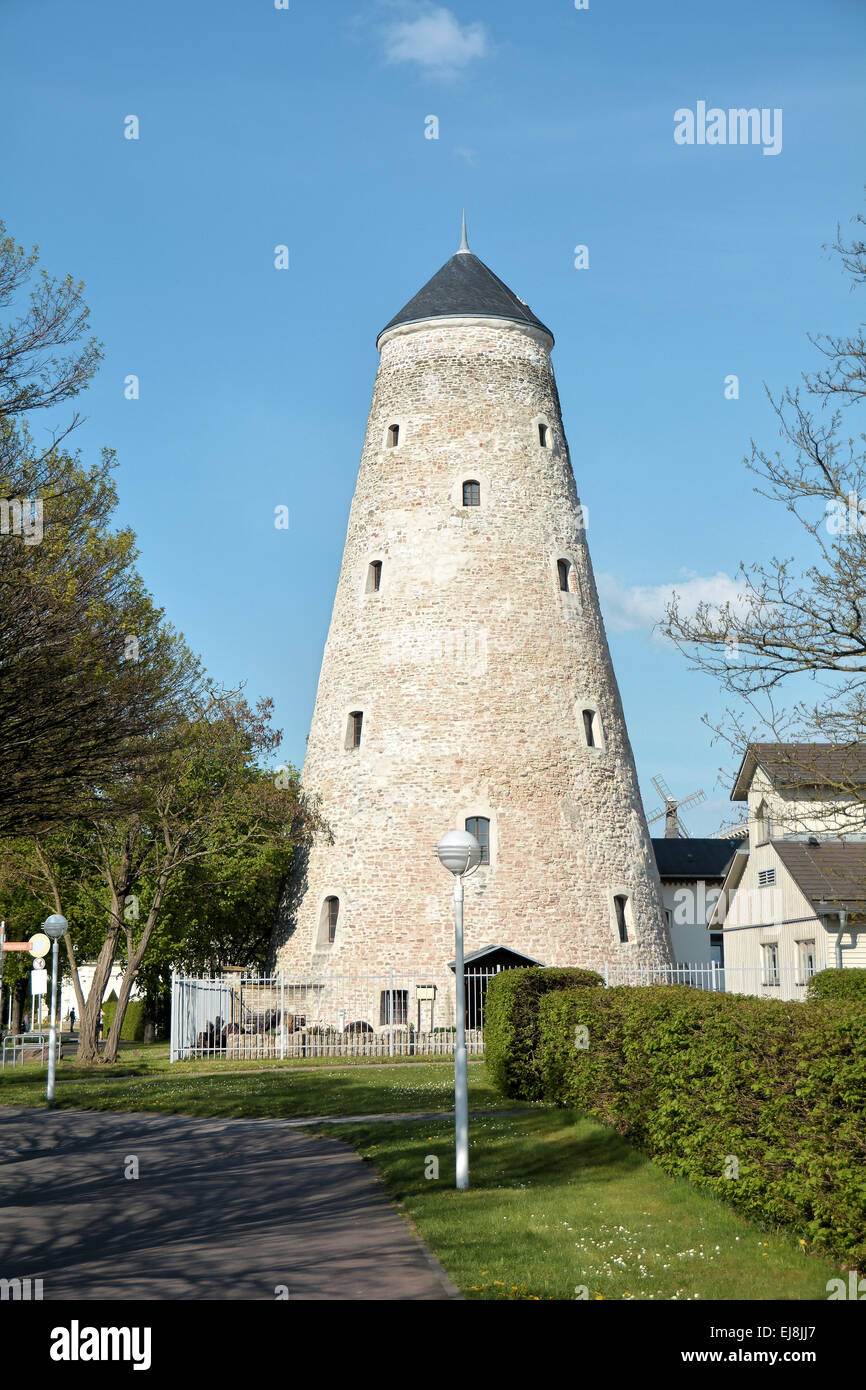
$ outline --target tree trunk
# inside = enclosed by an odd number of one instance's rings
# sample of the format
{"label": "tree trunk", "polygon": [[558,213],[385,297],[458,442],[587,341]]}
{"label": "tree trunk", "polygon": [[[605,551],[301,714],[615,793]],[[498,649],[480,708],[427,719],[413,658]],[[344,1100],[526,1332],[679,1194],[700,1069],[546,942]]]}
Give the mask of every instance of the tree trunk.
{"label": "tree trunk", "polygon": [[27,986],[27,978],[16,981],[11,987],[12,1000],[11,1033],[16,1034],[21,1032],[22,1019]]}
{"label": "tree trunk", "polygon": [[131,991],[137,972],[137,964],[131,963],[127,967],[120,985],[117,1004],[111,1028],[104,1048],[103,1061],[107,1063],[115,1062],[118,1056],[120,1036]]}
{"label": "tree trunk", "polygon": [[89,1066],[100,1061],[98,1038],[98,1024],[101,1012],[103,996],[113,965],[119,937],[119,928],[112,928],[107,936],[99,955],[89,993],[81,1009],[78,1052],[77,1057],[80,1064]]}
{"label": "tree trunk", "polygon": [[171,873],[170,869],[161,874],[145,925],[137,948],[133,948],[131,933],[127,936],[128,954],[128,961],[120,986],[118,1001],[103,1058],[104,1062],[113,1062],[117,1059],[121,1031],[131,991],[141,962],[144,957],[156,924]]}

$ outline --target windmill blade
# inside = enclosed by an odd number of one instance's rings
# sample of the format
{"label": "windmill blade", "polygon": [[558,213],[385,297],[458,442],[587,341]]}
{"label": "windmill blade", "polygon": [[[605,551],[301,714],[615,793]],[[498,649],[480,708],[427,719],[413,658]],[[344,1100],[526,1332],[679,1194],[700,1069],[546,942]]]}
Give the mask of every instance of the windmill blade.
{"label": "windmill blade", "polygon": [[653,784],[664,802],[675,801],[675,800],[664,778],[660,775],[651,778]]}
{"label": "windmill blade", "polygon": [[656,821],[665,818],[666,814],[666,807],[660,807],[653,814],[647,817],[647,825],[652,824]]}
{"label": "windmill blade", "polygon": [[681,819],[677,815],[677,823],[678,829],[682,838],[691,838],[690,833]]}
{"label": "windmill blade", "polygon": [[680,810],[691,805],[696,805],[706,801],[707,799],[705,792],[703,790],[699,790],[679,802],[678,807]]}

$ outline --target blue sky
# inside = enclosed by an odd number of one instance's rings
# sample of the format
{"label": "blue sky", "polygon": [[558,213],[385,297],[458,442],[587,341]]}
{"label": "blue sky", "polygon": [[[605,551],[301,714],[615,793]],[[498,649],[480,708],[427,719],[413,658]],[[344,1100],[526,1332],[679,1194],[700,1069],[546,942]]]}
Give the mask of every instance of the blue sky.
{"label": "blue sky", "polygon": [[[287,759],[302,761],[374,376],[376,333],[458,246],[460,207],[468,207],[471,246],[556,332],[554,360],[579,491],[590,512],[589,539],[642,786],[653,807],[652,773],[662,772],[680,795],[703,786],[712,800],[687,818],[693,833],[709,833],[730,810],[716,773],[726,761],[699,718],[721,707],[714,686],[649,633],[665,589],[720,594],[739,563],[794,549],[797,539],[778,508],[756,497],[743,461],[751,437],[773,449],[778,432],[762,383],[780,389],[816,360],[805,333],[851,328],[860,306],[824,246],[862,205],[866,19],[859,0],[735,0],[723,6],[593,1],[581,12],[568,0],[529,5],[490,0],[438,4],[323,0],[211,0],[206,4],[2,0],[0,38],[6,59],[0,109],[3,149],[1,215],[18,241],[39,244],[44,267],[81,278],[107,358],[86,398],[78,445],[87,455],[106,443],[119,452],[120,519],[137,530],[145,581],[217,679],[274,697]],[[782,148],[674,144],[674,111],[697,106],[782,108]],[[289,246],[290,270],[274,270],[274,246]],[[274,529],[274,507],[290,507],[290,530]],[[124,399],[127,375],[140,377],[140,400]],[[575,245],[589,246],[589,269],[574,269]],[[724,378],[739,376],[740,399],[725,400]],[[126,116],[139,117],[140,139],[124,139]],[[439,140],[424,139],[427,116],[438,116]]]}

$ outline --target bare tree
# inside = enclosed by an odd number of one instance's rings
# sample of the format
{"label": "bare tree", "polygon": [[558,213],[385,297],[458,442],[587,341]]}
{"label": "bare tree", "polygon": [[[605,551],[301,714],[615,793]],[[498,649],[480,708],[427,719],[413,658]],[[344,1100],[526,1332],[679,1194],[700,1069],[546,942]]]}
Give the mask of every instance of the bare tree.
{"label": "bare tree", "polygon": [[[752,441],[747,465],[762,481],[754,491],[784,507],[799,523],[807,539],[806,560],[774,555],[768,561],[739,566],[740,600],[717,605],[702,602],[693,615],[685,612],[675,594],[661,628],[687,656],[693,668],[711,675],[734,701],[719,724],[704,720],[741,757],[749,743],[783,741],[789,745],[790,777],[801,785],[814,778],[828,796],[850,803],[844,815],[849,833],[866,829],[866,782],[861,777],[859,746],[866,732],[866,455],[860,413],[866,393],[866,343],[862,329],[852,335],[814,335],[810,339],[827,360],[823,369],[802,375],[801,384],[776,398],[765,388],[778,420],[783,450],[769,453]],[[860,213],[852,241],[844,243],[839,228],[832,248],[856,289],[866,282],[865,218]],[[829,786],[826,749],[809,749],[812,744],[832,745],[837,751]]]}

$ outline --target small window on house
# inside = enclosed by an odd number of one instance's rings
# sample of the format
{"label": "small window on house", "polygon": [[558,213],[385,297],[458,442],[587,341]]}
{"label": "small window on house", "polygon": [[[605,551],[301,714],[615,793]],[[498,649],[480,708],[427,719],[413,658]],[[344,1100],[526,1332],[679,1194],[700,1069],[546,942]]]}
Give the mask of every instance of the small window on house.
{"label": "small window on house", "polygon": [[548,429],[547,425],[540,423],[538,426],[538,430],[539,444],[543,447],[547,447],[548,433]]}
{"label": "small window on house", "polygon": [[480,482],[473,480],[463,482],[463,506],[480,506]]}
{"label": "small window on house", "polygon": [[591,748],[597,746],[596,733],[596,715],[594,710],[590,709],[583,709],[583,720],[586,742],[587,746]]}
{"label": "small window on house", "polygon": [[361,742],[361,738],[363,721],[363,713],[360,711],[352,711],[349,716],[346,746],[351,749],[358,748]]}
{"label": "small window on house", "polygon": [[568,592],[570,587],[569,582],[569,578],[571,567],[570,562],[564,558],[557,561],[557,567],[560,591]]}
{"label": "small window on house", "polygon": [[798,983],[806,984],[816,972],[815,961],[815,940],[805,940],[797,943],[798,949],[798,968],[799,978]]}
{"label": "small window on house", "polygon": [[367,577],[366,592],[370,593],[379,591],[381,587],[382,561],[376,560],[369,564]]}
{"label": "small window on house", "polygon": [[614,896],[614,902],[619,939],[623,943],[628,942],[629,938],[627,911],[628,899],[626,895],[619,894]]}
{"label": "small window on house", "polygon": [[776,869],[774,867],[758,871],[758,882],[761,887],[774,885],[776,882]]}
{"label": "small window on house", "polygon": [[778,946],[774,944],[766,944],[762,946],[763,969],[763,985],[768,986],[776,986],[780,985],[779,969]]}
{"label": "small window on house", "polygon": [[490,819],[483,817],[470,817],[465,820],[465,829],[476,838],[481,846],[481,864],[490,864]]}
{"label": "small window on house", "polygon": [[387,437],[388,447],[393,448],[398,446],[400,429],[399,424],[392,424],[388,429]]}
{"label": "small window on house", "polygon": [[325,912],[327,928],[327,939],[330,944],[335,941],[339,908],[339,899],[334,896],[330,896],[326,899],[325,906]]}
{"label": "small window on house", "polygon": [[406,1025],[408,1018],[408,990],[402,989],[393,989],[380,992],[380,1025]]}
{"label": "small window on house", "polygon": [[760,844],[770,840],[770,824],[768,810],[766,802],[762,800],[757,809],[756,814],[756,842]]}

